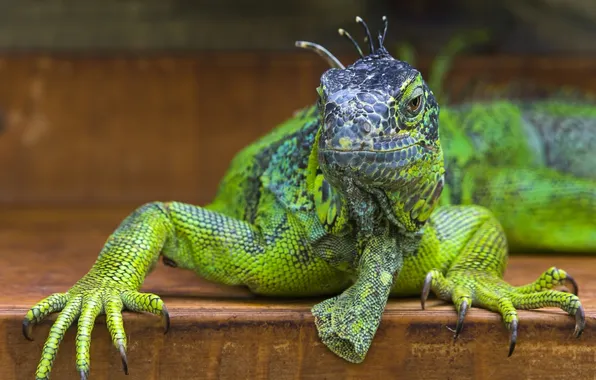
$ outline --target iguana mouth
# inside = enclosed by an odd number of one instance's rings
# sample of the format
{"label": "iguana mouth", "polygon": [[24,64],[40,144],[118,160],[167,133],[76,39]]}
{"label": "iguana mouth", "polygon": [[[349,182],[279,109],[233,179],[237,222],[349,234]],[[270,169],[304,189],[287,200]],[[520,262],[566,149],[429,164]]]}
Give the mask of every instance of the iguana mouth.
{"label": "iguana mouth", "polygon": [[356,153],[360,152],[381,153],[387,153],[403,151],[416,145],[420,145],[424,147],[423,143],[410,136],[403,136],[395,136],[390,138],[384,137],[361,141],[359,146],[355,145],[343,147],[330,147],[323,149],[323,151],[336,152]]}
{"label": "iguana mouth", "polygon": [[397,152],[402,151],[411,147],[418,144],[414,143],[416,144],[412,144],[398,148],[396,148],[385,150],[365,149],[351,149],[353,150],[345,149],[337,149],[333,148],[325,149],[321,150],[324,152],[349,153],[386,153]]}
{"label": "iguana mouth", "polygon": [[343,149],[329,148],[320,150],[323,152],[348,153],[379,153],[377,154],[385,153],[400,152],[417,145],[421,147],[434,153],[437,153],[437,148],[431,145],[427,144],[423,142],[417,142],[402,147],[384,150],[375,150],[374,148],[370,149],[355,149],[351,150],[347,149]]}

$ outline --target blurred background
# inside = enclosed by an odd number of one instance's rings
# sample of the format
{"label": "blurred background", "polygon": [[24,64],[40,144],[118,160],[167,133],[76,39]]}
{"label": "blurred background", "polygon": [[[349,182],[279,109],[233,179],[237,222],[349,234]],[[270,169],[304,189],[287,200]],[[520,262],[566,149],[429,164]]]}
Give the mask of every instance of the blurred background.
{"label": "blurred background", "polygon": [[490,38],[459,55],[448,75],[444,87],[455,92],[473,81],[504,83],[521,78],[543,85],[568,85],[592,92],[596,87],[596,3],[592,0],[440,0],[396,1],[382,0],[272,1],[223,0],[217,1],[159,0],[100,1],[24,0],[16,1],[0,0],[0,205],[99,205],[134,205],[153,200],[176,200],[204,204],[213,197],[220,179],[234,153],[293,114],[294,110],[314,102],[319,77],[328,66],[315,54],[294,48],[294,40],[309,40],[323,44],[347,64],[357,57],[350,44],[336,34],[341,26],[360,38],[360,29],[353,19],[360,14],[374,30],[381,26],[380,15],[388,15],[390,23],[386,47],[397,55],[399,43],[409,42],[418,54],[417,64],[424,72],[453,36],[483,30]]}

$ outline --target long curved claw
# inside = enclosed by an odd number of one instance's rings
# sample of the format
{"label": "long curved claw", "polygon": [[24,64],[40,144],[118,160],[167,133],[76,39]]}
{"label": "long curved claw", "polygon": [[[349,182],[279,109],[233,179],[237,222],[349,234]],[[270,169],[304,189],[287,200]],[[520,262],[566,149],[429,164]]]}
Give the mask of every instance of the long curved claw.
{"label": "long curved claw", "polygon": [[22,323],[22,332],[25,338],[30,341],[34,341],[34,340],[32,336],[32,332],[33,324],[26,318],[25,318]]}
{"label": "long curved claw", "polygon": [[579,287],[577,283],[573,277],[571,275],[567,274],[566,275],[566,281],[570,283],[572,285],[573,289],[568,289],[571,290],[571,293],[577,296],[578,296],[579,292]]}
{"label": "long curved claw", "polygon": [[583,332],[583,331],[585,327],[585,313],[583,307],[580,305],[577,310],[575,314],[576,323],[574,333],[574,337],[579,338]]}
{"label": "long curved claw", "polygon": [[510,324],[509,328],[511,331],[509,343],[509,349],[508,358],[509,356],[510,358],[514,351],[516,344],[517,337],[518,331],[518,324],[517,320],[513,320]]}
{"label": "long curved claw", "polygon": [[170,328],[170,320],[169,313],[167,308],[164,303],[162,306],[162,315],[164,326],[164,335],[167,334]]}
{"label": "long curved claw", "polygon": [[121,343],[120,343],[118,348],[121,356],[122,364],[123,368],[123,372],[127,375],[129,374],[128,371],[128,365],[126,351],[123,344]]}
{"label": "long curved claw", "polygon": [[421,307],[423,311],[425,308],[425,303],[429,295],[431,289],[433,274],[432,276],[432,272],[429,272],[426,276],[424,283],[423,288],[421,295]]}
{"label": "long curved claw", "polygon": [[454,340],[456,340],[461,332],[463,328],[463,324],[468,308],[468,302],[465,300],[463,300],[459,308],[458,319],[455,331],[454,332]]}
{"label": "long curved claw", "polygon": [[29,310],[23,320],[22,325],[22,333],[27,340],[33,341],[32,332],[33,326],[45,318],[45,317],[54,312],[58,312],[62,310],[66,304],[68,298],[65,293],[55,293],[40,301]]}
{"label": "long curved claw", "polygon": [[[538,280],[531,284],[516,288],[510,296],[514,303],[514,307],[526,309],[535,309],[547,306],[555,306],[560,308],[565,311],[570,315],[574,315],[576,321],[573,336],[580,337],[585,327],[585,313],[577,294],[579,289],[575,280],[565,271],[552,267],[543,274]],[[542,286],[541,282],[545,282],[548,286],[553,278],[557,281],[554,285],[563,285],[572,284],[569,288],[570,292],[564,292],[550,289],[545,286]]]}
{"label": "long curved claw", "polygon": [[91,337],[95,324],[95,320],[102,310],[101,296],[98,293],[93,295],[88,295],[83,298],[83,303],[77,325],[77,331],[75,339],[76,343],[76,347],[75,351],[76,355],[76,365],[78,370],[85,373],[88,377],[91,363],[90,356]]}
{"label": "long curved claw", "polygon": [[564,287],[567,291],[567,292],[578,296],[579,292],[579,286],[573,277],[565,271],[554,266],[547,270],[534,282],[524,286],[517,287],[517,294],[529,294],[543,291],[547,291],[555,288]]}
{"label": "long curved claw", "polygon": [[104,310],[105,310],[107,326],[112,338],[113,343],[118,350],[121,356],[122,364],[124,373],[128,376],[128,365],[126,353],[126,335],[123,324],[122,315],[123,301],[118,297],[111,297],[113,298],[106,299],[104,303]]}

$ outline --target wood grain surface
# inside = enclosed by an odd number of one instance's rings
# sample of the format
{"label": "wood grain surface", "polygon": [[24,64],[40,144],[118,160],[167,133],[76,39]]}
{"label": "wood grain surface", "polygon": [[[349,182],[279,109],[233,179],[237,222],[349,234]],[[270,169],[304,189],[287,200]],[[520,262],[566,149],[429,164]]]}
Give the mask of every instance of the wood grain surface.
{"label": "wood grain surface", "polygon": [[[580,286],[580,295],[586,309],[587,324],[585,332],[579,340],[572,338],[574,320],[559,310],[521,311],[518,346],[513,356],[507,359],[508,335],[498,316],[490,312],[473,308],[468,314],[462,335],[455,344],[447,326],[454,326],[456,317],[452,307],[433,299],[426,310],[421,312],[418,299],[390,300],[367,359],[360,365],[349,364],[335,356],[320,343],[309,310],[318,299],[293,300],[256,298],[244,289],[216,285],[199,279],[192,273],[159,265],[143,286],[144,290],[162,295],[170,311],[173,326],[168,334],[163,335],[159,320],[155,316],[124,313],[125,325],[129,340],[129,377],[121,372],[119,356],[111,344],[104,317],[100,317],[93,333],[91,379],[387,379],[539,379],[569,377],[583,379],[596,378],[594,320],[596,309],[596,258],[536,255],[512,257],[506,279],[518,285],[531,281],[553,264],[573,273]],[[55,314],[34,330],[35,342],[28,342],[21,334],[21,321],[28,307],[49,293],[65,291],[90,268],[107,236],[132,207],[49,208],[29,208],[17,207],[0,209],[0,380],[32,379],[42,346]],[[64,339],[55,366],[53,379],[77,379],[74,363],[74,329]]]}

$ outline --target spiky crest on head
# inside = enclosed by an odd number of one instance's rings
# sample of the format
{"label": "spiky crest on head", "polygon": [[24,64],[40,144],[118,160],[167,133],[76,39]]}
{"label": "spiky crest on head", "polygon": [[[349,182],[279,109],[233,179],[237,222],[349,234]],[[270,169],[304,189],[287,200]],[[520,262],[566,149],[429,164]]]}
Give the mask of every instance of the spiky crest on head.
{"label": "spiky crest on head", "polygon": [[[388,27],[388,18],[385,16],[382,17],[383,25],[383,30],[378,32],[378,47],[375,47],[371,32],[368,26],[360,16],[357,16],[355,20],[358,24],[362,25],[365,33],[365,37],[364,41],[368,43],[369,49],[369,55],[380,54],[386,54],[384,43]],[[296,41],[295,46],[311,50],[315,52],[328,62],[332,68],[344,69],[345,67],[329,50],[318,44],[312,42],[302,41]],[[338,31],[339,35],[348,39],[354,46],[360,57],[363,58],[366,56],[357,41],[344,29],[340,28]]]}

